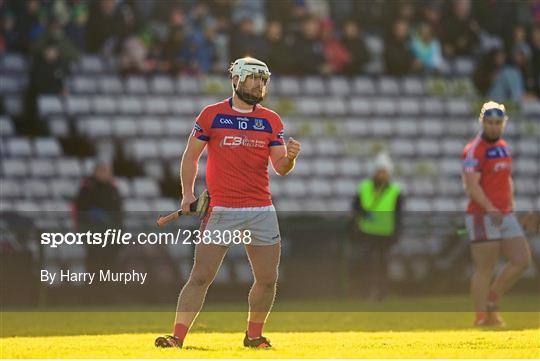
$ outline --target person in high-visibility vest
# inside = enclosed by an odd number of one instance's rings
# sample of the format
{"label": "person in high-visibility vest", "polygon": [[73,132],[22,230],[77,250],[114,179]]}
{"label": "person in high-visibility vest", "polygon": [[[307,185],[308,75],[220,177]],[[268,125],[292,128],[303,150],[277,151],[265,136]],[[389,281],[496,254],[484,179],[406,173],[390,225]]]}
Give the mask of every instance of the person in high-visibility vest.
{"label": "person in high-visibility vest", "polygon": [[353,201],[353,221],[354,235],[351,240],[353,262],[352,267],[353,272],[358,272],[363,279],[362,286],[363,295],[375,300],[382,300],[387,294],[387,272],[388,254],[392,246],[398,239],[401,227],[401,210],[403,206],[403,197],[400,186],[390,181],[394,165],[388,155],[382,153],[377,156],[373,162],[372,177],[359,182],[357,192]]}

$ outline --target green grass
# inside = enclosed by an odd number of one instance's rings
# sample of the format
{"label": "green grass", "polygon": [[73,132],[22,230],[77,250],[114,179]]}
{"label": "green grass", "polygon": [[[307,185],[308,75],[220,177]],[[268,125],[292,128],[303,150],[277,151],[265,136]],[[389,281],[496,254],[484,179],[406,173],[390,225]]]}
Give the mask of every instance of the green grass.
{"label": "green grass", "polygon": [[[273,358],[540,358],[540,320],[538,310],[538,298],[520,296],[506,301],[506,307],[513,310],[524,309],[528,312],[503,312],[508,328],[494,330],[479,330],[471,327],[472,312],[449,312],[451,306],[460,307],[469,303],[467,297],[433,298],[395,298],[381,304],[361,304],[351,301],[335,303],[311,302],[306,309],[306,303],[278,303],[264,331],[274,344],[273,350],[246,350],[241,345],[246,315],[233,305],[209,305],[198,319],[187,339],[183,350],[155,349],[152,342],[157,335],[170,332],[174,315],[171,309],[156,307],[142,311],[142,307],[132,307],[128,310],[89,308],[84,312],[74,310],[6,311],[2,313],[0,348],[2,358]],[[372,312],[352,312],[353,306],[357,309],[368,309]],[[312,312],[300,312],[309,308]]]}

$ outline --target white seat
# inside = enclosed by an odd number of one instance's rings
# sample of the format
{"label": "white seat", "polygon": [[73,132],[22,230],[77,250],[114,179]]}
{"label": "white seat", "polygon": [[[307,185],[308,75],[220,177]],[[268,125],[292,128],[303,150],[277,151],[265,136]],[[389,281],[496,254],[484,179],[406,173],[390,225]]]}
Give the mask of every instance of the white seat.
{"label": "white seat", "polygon": [[400,86],[396,78],[387,77],[383,77],[379,80],[378,85],[378,91],[380,94],[397,95],[400,93]]}
{"label": "white seat", "polygon": [[61,100],[59,96],[53,95],[40,95],[38,99],[38,105],[39,113],[43,116],[47,116],[53,114],[63,114],[63,105]]}
{"label": "white seat", "polygon": [[62,155],[62,150],[58,140],[55,138],[38,138],[34,140],[34,147],[36,155],[40,157],[57,157]]}
{"label": "white seat", "polygon": [[348,119],[344,124],[344,133],[353,136],[366,136],[368,133],[368,122],[366,122],[361,119]]}
{"label": "white seat", "polygon": [[51,194],[56,198],[62,198],[73,199],[76,195],[78,191],[78,184],[69,179],[62,178],[58,179],[52,179],[50,182],[50,186]]}
{"label": "white seat", "polygon": [[439,98],[429,97],[427,98],[423,98],[421,101],[421,105],[422,113],[432,115],[441,115],[445,113],[445,105],[443,101]]}
{"label": "white seat", "polygon": [[154,159],[159,157],[159,152],[157,144],[155,141],[142,139],[138,139],[133,141],[131,145],[132,153],[136,159],[142,160],[147,159]]}
{"label": "white seat", "polygon": [[31,159],[29,162],[30,173],[32,177],[50,177],[55,176],[56,172],[52,166],[51,168],[51,161],[42,159]]}
{"label": "white seat", "polygon": [[432,207],[433,211],[438,212],[456,212],[460,210],[459,205],[454,198],[449,198],[446,197],[442,198],[438,198],[434,199],[432,203]]}
{"label": "white seat", "polygon": [[139,115],[143,113],[143,106],[142,102],[138,97],[130,96],[123,96],[118,99],[118,105],[117,103],[118,111],[124,114],[128,114]]}
{"label": "white seat", "polygon": [[322,101],[322,105],[323,111],[324,114],[333,115],[344,115],[348,112],[346,101],[341,98],[333,97],[335,98],[328,98]]}
{"label": "white seat", "polygon": [[122,116],[118,117],[112,119],[112,126],[113,134],[117,137],[123,138],[124,137],[132,137],[138,135],[138,128],[139,122],[132,118]]}
{"label": "white seat", "polygon": [[31,142],[28,138],[16,137],[18,138],[11,138],[7,140],[7,148],[10,155],[14,157],[27,157],[32,156],[33,152]]}
{"label": "white seat", "polygon": [[71,96],[67,97],[66,104],[66,109],[69,114],[89,114],[91,111],[91,104],[90,100],[87,96],[83,95],[77,96]]}
{"label": "white seat", "polygon": [[290,179],[286,179],[284,183],[284,186],[285,192],[289,197],[293,197],[298,198],[305,196],[307,194],[305,182],[300,179],[296,179],[292,178]]}
{"label": "white seat", "polygon": [[446,109],[447,113],[451,116],[471,115],[472,113],[472,109],[470,101],[469,101],[465,99],[449,98],[446,104]]}
{"label": "white seat", "polygon": [[48,123],[51,134],[52,135],[59,138],[66,136],[69,134],[69,127],[68,123],[65,118],[59,117],[55,117],[48,120]]}
{"label": "white seat", "polygon": [[178,201],[176,201],[170,198],[156,198],[152,203],[153,205],[152,210],[157,212],[160,213],[167,214],[175,210],[179,207]]}
{"label": "white seat", "polygon": [[402,88],[405,94],[414,95],[420,95],[424,94],[424,87],[422,81],[418,78],[412,77],[408,77],[403,79],[402,84]]}
{"label": "white seat", "polygon": [[107,118],[99,117],[89,117],[84,120],[78,122],[79,130],[88,136],[97,138],[102,137],[109,137],[113,134],[111,122]]}
{"label": "white seat", "polygon": [[175,87],[174,83],[171,78],[172,77],[167,76],[157,75],[151,79],[150,84],[150,89],[152,93],[159,94],[173,94],[175,91]]}
{"label": "white seat", "polygon": [[110,94],[120,94],[124,92],[123,87],[122,81],[117,77],[109,75],[103,76],[98,77],[98,82],[99,88],[101,93]]}
{"label": "white seat", "polygon": [[372,110],[372,102],[367,99],[364,97],[351,97],[349,103],[349,110],[351,114],[356,115],[370,115],[370,114]]}
{"label": "white seat", "polygon": [[47,182],[41,180],[27,180],[23,182],[23,186],[25,194],[32,198],[45,198],[49,196],[49,190]]}
{"label": "white seat", "polygon": [[126,178],[122,177],[116,177],[115,179],[115,183],[120,194],[123,198],[126,198],[131,197],[132,193],[131,189],[131,185],[130,181]]}
{"label": "white seat", "polygon": [[27,163],[24,159],[19,158],[11,159],[2,159],[2,162],[1,162],[3,170],[3,174],[6,178],[13,177],[23,177],[27,176],[28,172],[28,168]]}
{"label": "white seat", "polygon": [[280,94],[287,95],[297,95],[301,93],[301,90],[300,83],[297,78],[293,77],[283,76],[278,79],[276,88],[277,88]]}
{"label": "white seat", "polygon": [[148,87],[146,81],[143,77],[137,76],[129,76],[125,82],[125,89],[128,93],[135,94],[144,94],[148,92]]}
{"label": "white seat", "polygon": [[3,138],[7,136],[11,136],[15,134],[15,130],[13,125],[9,117],[4,116],[0,116],[0,134]]}
{"label": "white seat", "polygon": [[184,119],[177,117],[168,117],[163,124],[165,133],[170,136],[182,136],[186,137],[193,130],[194,120],[190,119]]}
{"label": "white seat", "polygon": [[95,113],[98,114],[114,114],[116,111],[116,99],[115,99],[110,96],[95,96],[93,99],[93,108]]}
{"label": "white seat", "polygon": [[377,56],[381,56],[384,50],[384,43],[381,37],[380,37],[376,35],[366,35],[365,38],[366,45],[369,50],[369,52],[377,57]]}
{"label": "white seat", "polygon": [[533,210],[535,209],[534,199],[533,199],[529,197],[524,197],[518,196],[516,197],[515,198],[515,211],[518,212],[525,212]]}
{"label": "white seat", "polygon": [[459,159],[460,158],[463,151],[465,145],[464,143],[454,139],[444,139],[441,143],[441,149],[442,153],[448,156],[455,157]]}
{"label": "white seat", "polygon": [[528,116],[540,116],[540,101],[528,101],[522,103],[522,109],[524,114]]}
{"label": "white seat", "polygon": [[303,82],[302,86],[303,94],[320,95],[324,94],[325,92],[325,86],[324,82],[321,77],[306,77]]}
{"label": "white seat", "polygon": [[325,180],[325,179],[316,178],[307,182],[307,184],[310,194],[311,194],[317,197],[324,197],[329,196],[333,194],[333,189],[330,178]]}
{"label": "white seat", "polygon": [[335,161],[331,159],[317,159],[312,165],[314,169],[314,173],[320,176],[324,176],[328,177],[335,176],[337,172],[337,166]]}
{"label": "white seat", "polygon": [[142,137],[149,136],[159,136],[166,135],[163,129],[163,124],[159,118],[151,117],[145,117],[147,118],[142,118],[139,124],[140,133]]}
{"label": "white seat", "polygon": [[329,79],[328,83],[328,87],[330,94],[340,96],[346,96],[350,95],[351,91],[351,88],[348,81],[345,77],[334,76]]}
{"label": "white seat", "polygon": [[60,176],[65,177],[69,177],[80,178],[82,175],[81,166],[76,158],[61,158],[57,160],[56,167],[58,172]]}
{"label": "white seat", "polygon": [[347,196],[351,199],[357,194],[358,182],[352,178],[338,178],[333,181],[333,185],[334,193],[341,196]]}
{"label": "white seat", "polygon": [[410,193],[417,196],[419,195],[424,196],[431,196],[435,194],[435,189],[434,182],[430,179],[423,178],[419,178],[412,182],[411,186]]}
{"label": "white seat", "polygon": [[1,66],[2,70],[4,70],[8,73],[19,72],[23,72],[27,70],[27,64],[26,57],[21,54],[12,52],[8,52],[3,54],[1,61]]}
{"label": "white seat", "polygon": [[31,200],[20,200],[16,202],[14,202],[13,207],[15,211],[22,212],[38,212],[42,211],[42,207],[40,207],[39,203],[35,201]]}
{"label": "white seat", "polygon": [[321,139],[316,142],[316,147],[317,153],[326,156],[337,155],[339,152],[339,148],[337,142],[333,139]]}
{"label": "white seat", "polygon": [[456,58],[453,65],[454,70],[453,70],[456,74],[463,75],[471,75],[474,70],[474,63],[472,59],[468,57],[460,57]]}
{"label": "white seat", "polygon": [[72,80],[70,85],[72,90],[77,94],[85,94],[94,93],[98,91],[98,85],[96,80],[94,77],[75,75]]}
{"label": "white seat", "polygon": [[424,136],[433,137],[440,137],[443,133],[443,120],[436,118],[424,118],[424,120],[419,122],[419,133]]}
{"label": "white seat", "polygon": [[444,158],[439,160],[438,163],[439,173],[444,176],[455,177],[460,176],[462,172],[462,167],[461,162],[459,156],[452,158]]}
{"label": "white seat", "polygon": [[20,115],[22,113],[24,105],[23,98],[23,96],[19,94],[15,94],[17,95],[8,95],[4,96],[4,109],[6,114],[14,116]]}
{"label": "white seat", "polygon": [[145,108],[147,113],[150,114],[155,114],[164,115],[169,113],[169,102],[167,98],[154,96],[156,97],[148,97],[144,99]]}
{"label": "white seat", "polygon": [[409,138],[417,136],[419,133],[419,128],[417,124],[417,121],[410,119],[405,118],[400,120],[396,122],[394,122],[394,126],[397,131],[397,133],[401,136]]}
{"label": "white seat", "polygon": [[540,191],[540,180],[537,176],[536,180],[532,177],[516,177],[514,180],[516,194],[523,195],[529,195],[533,196],[538,194]]}
{"label": "white seat", "polygon": [[427,212],[432,211],[431,203],[428,199],[420,197],[410,197],[405,203],[405,209],[406,211],[415,212]]}
{"label": "white seat", "polygon": [[78,65],[79,69],[83,72],[90,73],[102,73],[104,70],[104,65],[102,60],[99,56],[95,55],[83,55],[80,59]]}
{"label": "white seat", "polygon": [[396,105],[395,101],[391,98],[376,98],[373,102],[373,110],[374,114],[387,116],[394,115],[396,112]]}
{"label": "white seat", "polygon": [[370,134],[374,135],[378,137],[388,137],[394,134],[395,123],[393,123],[389,120],[381,119],[374,119],[373,121],[369,123],[370,133]]}
{"label": "white seat", "polygon": [[162,179],[164,174],[163,166],[162,166],[161,162],[157,162],[153,160],[149,161],[146,161],[143,166],[144,170],[144,173],[149,177],[153,179]]}
{"label": "white seat", "polygon": [[516,143],[516,147],[519,153],[525,155],[532,157],[534,156],[538,157],[540,154],[540,143],[538,139],[529,139],[525,138],[527,139],[522,139],[518,142]]}
{"label": "white seat", "polygon": [[296,108],[298,112],[299,113],[305,115],[319,115],[322,111],[322,107],[320,102],[319,99],[315,98],[305,97],[307,98],[301,98],[297,99],[296,104]]}
{"label": "white seat", "polygon": [[182,94],[197,94],[201,93],[201,84],[200,80],[196,77],[186,76],[182,76],[178,78],[177,87],[179,93]]}
{"label": "white seat", "polygon": [[344,176],[353,177],[360,177],[364,171],[364,163],[360,158],[347,157],[342,159],[338,161],[338,169],[340,174]]}
{"label": "white seat", "polygon": [[140,177],[135,177],[132,182],[132,186],[134,194],[137,197],[146,198],[157,197],[161,194],[158,186],[156,182],[152,179]]}
{"label": "white seat", "polygon": [[297,162],[293,171],[294,174],[300,176],[309,176],[314,171],[313,166],[311,162]]}
{"label": "white seat", "polygon": [[422,156],[433,157],[438,156],[440,153],[440,148],[439,143],[437,140],[429,139],[419,139],[416,144],[417,150],[417,154],[422,157]]}
{"label": "white seat", "polygon": [[403,115],[417,115],[419,114],[421,110],[419,101],[415,98],[405,98],[401,97],[398,99],[397,106],[397,112],[400,116]]}
{"label": "white seat", "polygon": [[169,108],[172,114],[194,114],[197,110],[197,106],[193,98],[189,97],[182,96],[177,98],[171,98],[169,101]]}
{"label": "white seat", "polygon": [[24,196],[22,184],[16,180],[7,178],[3,178],[1,182],[0,191],[0,197],[3,203],[5,198],[18,198]]}
{"label": "white seat", "polygon": [[[465,191],[461,180],[457,178],[451,178],[443,177],[445,178],[440,178],[436,186],[437,194],[440,195],[454,196],[463,195]],[[454,176],[456,175],[455,170],[451,170],[453,171],[449,174]],[[446,175],[445,173],[441,175]]]}
{"label": "white seat", "polygon": [[148,212],[150,207],[150,203],[149,200],[129,198],[124,200],[124,209],[125,211],[130,213],[139,214],[138,212]]}
{"label": "white seat", "polygon": [[520,157],[520,158],[513,161],[513,167],[518,174],[522,175],[535,176],[539,176],[540,174],[539,166],[538,161],[534,158],[524,158]]}
{"label": "white seat", "polygon": [[413,156],[415,153],[415,147],[413,142],[411,141],[397,139],[390,142],[390,149],[392,154],[396,154],[405,157],[409,156]]}
{"label": "white seat", "polygon": [[374,82],[370,78],[364,77],[358,77],[353,80],[353,87],[354,93],[359,94],[368,95],[372,95],[376,93]]}
{"label": "white seat", "polygon": [[171,159],[180,159],[185,149],[185,143],[183,140],[174,138],[168,138],[159,142],[158,147],[159,145],[159,150],[160,158],[168,160]]}

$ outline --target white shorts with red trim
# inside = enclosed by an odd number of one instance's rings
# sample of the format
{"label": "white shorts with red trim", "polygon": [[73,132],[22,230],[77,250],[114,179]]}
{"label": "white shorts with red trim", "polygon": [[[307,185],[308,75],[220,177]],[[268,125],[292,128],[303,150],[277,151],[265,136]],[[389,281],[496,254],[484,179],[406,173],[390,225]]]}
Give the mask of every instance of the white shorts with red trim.
{"label": "white shorts with red trim", "polygon": [[273,205],[260,207],[232,208],[217,206],[210,207],[201,225],[200,230],[206,243],[228,246],[235,244],[241,244],[261,246],[271,245],[279,243],[281,239],[276,211]]}
{"label": "white shorts with red trim", "polygon": [[473,214],[468,214],[465,219],[467,231],[471,242],[477,242],[497,240],[506,239],[524,236],[523,230],[515,215],[512,212],[504,216],[500,225],[494,224],[492,219],[489,215]]}

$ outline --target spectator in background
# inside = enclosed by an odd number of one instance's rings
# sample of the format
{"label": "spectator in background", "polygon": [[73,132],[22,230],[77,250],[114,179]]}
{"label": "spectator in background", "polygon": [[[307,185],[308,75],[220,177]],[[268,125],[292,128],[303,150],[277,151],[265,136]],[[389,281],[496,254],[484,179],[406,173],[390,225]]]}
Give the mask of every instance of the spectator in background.
{"label": "spectator in background", "polygon": [[46,47],[53,45],[57,48],[58,56],[59,61],[68,64],[76,60],[80,57],[80,53],[70,40],[65,35],[61,25],[58,19],[53,16],[49,21],[47,31],[38,38],[32,46],[33,54],[41,54]]}
{"label": "spectator in background", "polygon": [[396,20],[391,28],[391,33],[385,38],[384,59],[386,72],[388,75],[401,76],[409,74],[416,71],[421,68],[420,61],[415,58],[410,48],[409,37],[409,27],[406,21],[399,19]]}
{"label": "spectator in background", "polygon": [[371,56],[367,47],[366,43],[363,38],[360,30],[356,22],[348,19],[343,26],[343,39],[342,41],[345,48],[348,52],[350,56],[350,61],[343,70],[345,74],[351,75],[363,73],[366,65],[371,60]]}
{"label": "spectator in background", "polygon": [[260,35],[256,34],[253,19],[246,17],[240,21],[237,31],[233,31],[230,36],[230,57],[233,59],[249,56],[254,57],[260,57],[264,52],[263,46],[264,42]]}
{"label": "spectator in background", "polygon": [[466,0],[454,0],[451,6],[451,12],[447,14],[444,19],[444,32],[442,38],[444,54],[449,57],[460,56],[469,56],[473,55],[479,41],[479,34],[480,29],[476,21],[472,18],[470,1]]}
{"label": "spectator in background", "polygon": [[65,32],[68,37],[73,44],[78,47],[79,51],[84,51],[86,48],[85,40],[86,42],[86,28],[88,17],[88,7],[86,3],[82,1],[75,1],[72,6],[69,13],[69,19],[65,27]]}
{"label": "spectator in background", "polygon": [[118,13],[115,0],[100,0],[98,1],[91,1],[89,4],[89,14],[86,32],[86,40],[87,50],[91,53],[98,53],[103,51],[107,43],[117,37],[120,32],[120,29],[122,25],[122,19],[119,12]]}
{"label": "spectator in background", "polygon": [[307,75],[323,73],[328,73],[329,69],[325,62],[324,53],[324,49],[320,39],[320,32],[318,19],[314,17],[309,17],[302,23],[302,31],[295,39],[293,47],[293,57],[296,61],[295,70],[299,75]]}
{"label": "spectator in background", "polygon": [[289,44],[290,39],[285,39],[283,35],[283,28],[281,23],[277,21],[270,21],[267,26],[265,34],[265,44],[264,48],[266,51],[262,57],[269,64],[271,64],[273,74],[289,74],[294,71],[292,62],[290,56],[284,56],[284,54],[290,54],[292,50],[291,44]]}
{"label": "spectator in background", "polygon": [[207,24],[204,29],[204,32],[199,30],[192,30],[187,38],[184,46],[181,51],[181,58],[185,61],[186,65],[184,71],[193,74],[208,73],[216,70],[216,63],[217,57],[215,41],[216,34],[215,25]]}
{"label": "spectator in background", "polygon": [[352,226],[351,241],[353,261],[352,267],[362,278],[362,289],[370,299],[378,301],[383,300],[387,293],[388,273],[388,255],[392,246],[396,243],[401,232],[401,223],[403,204],[403,197],[399,186],[391,181],[393,165],[389,157],[384,153],[379,153],[372,162],[372,177],[361,181],[358,185],[358,190],[352,202],[352,218],[354,222]]}
{"label": "spectator in background", "polygon": [[17,51],[20,44],[18,40],[19,37],[15,29],[15,18],[11,13],[7,12],[0,17],[0,53],[3,53],[5,51]]}
{"label": "spectator in background", "polygon": [[435,72],[440,71],[444,63],[442,56],[441,47],[439,41],[433,37],[432,30],[428,23],[423,23],[419,25],[412,39],[411,45],[413,54],[421,64],[424,71],[430,72]]}
{"label": "spectator in background", "polygon": [[28,52],[31,48],[31,44],[45,32],[46,28],[45,26],[47,14],[45,9],[38,0],[27,0],[29,1],[23,2],[24,6],[21,13],[18,14],[15,21],[15,30],[17,42],[13,44],[15,48],[10,50],[22,52]]}
{"label": "spectator in background", "polygon": [[514,30],[514,40],[511,55],[511,61],[519,70],[524,83],[525,91],[527,96],[532,97],[535,91],[535,81],[531,62],[532,52],[530,45],[526,42],[526,29],[522,26],[517,26]]}
{"label": "spectator in background", "polygon": [[484,97],[500,102],[511,100],[519,103],[523,99],[524,91],[524,85],[522,77],[519,71],[515,66],[506,64],[506,57],[505,52],[501,49],[494,49],[485,54],[478,63],[473,75],[473,81],[479,93]]}
{"label": "spectator in background", "polygon": [[420,22],[424,22],[430,25],[431,28],[435,37],[440,39],[443,32],[443,27],[441,23],[441,9],[443,5],[441,1],[430,0],[426,2],[420,7],[421,9]]}
{"label": "spectator in background", "polygon": [[334,74],[343,73],[345,69],[351,62],[351,56],[340,40],[334,35],[334,24],[332,20],[328,19],[321,22],[321,40],[323,47],[325,62],[328,67],[328,72]]}
{"label": "spectator in background", "polygon": [[540,21],[539,24],[534,27],[531,32],[531,51],[532,67],[532,71],[533,77],[535,81],[535,85],[534,87],[537,97],[540,97]]}
{"label": "spectator in background", "polygon": [[168,31],[166,39],[163,46],[163,61],[160,67],[161,70],[175,74],[181,71],[186,65],[180,55],[181,50],[184,46],[186,40],[185,19],[185,13],[179,8],[175,8],[170,12]]}

